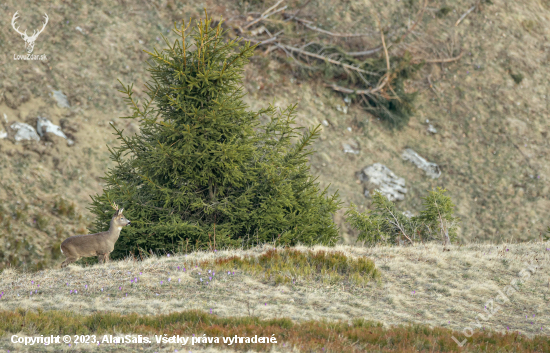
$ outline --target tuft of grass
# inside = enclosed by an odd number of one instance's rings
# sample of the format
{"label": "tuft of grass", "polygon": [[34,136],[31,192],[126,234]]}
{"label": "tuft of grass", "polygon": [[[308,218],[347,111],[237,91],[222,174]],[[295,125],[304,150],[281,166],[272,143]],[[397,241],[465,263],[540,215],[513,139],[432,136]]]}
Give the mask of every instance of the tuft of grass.
{"label": "tuft of grass", "polygon": [[436,12],[436,16],[439,18],[442,18],[452,11],[452,8],[450,7],[445,6],[441,8]]}
{"label": "tuft of grass", "polygon": [[522,25],[526,31],[527,30],[529,32],[535,31],[535,29],[539,27],[536,21],[530,20],[524,20],[523,22],[522,20]]}
{"label": "tuft of grass", "polygon": [[69,202],[62,198],[59,198],[59,199],[55,201],[54,208],[54,212],[55,212],[60,215],[66,216],[73,217],[76,215],[76,210],[75,205],[73,202]]}
{"label": "tuft of grass", "polygon": [[520,84],[522,81],[524,77],[521,73],[516,73],[511,70],[509,70],[509,73],[512,78],[516,84]]}
{"label": "tuft of grass", "polygon": [[[351,323],[346,322],[308,321],[296,323],[287,318],[261,320],[256,317],[221,317],[195,310],[167,314],[149,315],[110,313],[97,312],[89,316],[67,311],[29,311],[21,309],[14,311],[0,311],[0,332],[4,337],[10,334],[34,330],[28,334],[57,335],[103,335],[115,332],[134,332],[144,335],[166,334],[171,335],[189,336],[198,332],[203,333],[208,337],[220,337],[220,342],[224,342],[222,337],[252,337],[256,335],[260,337],[275,338],[277,342],[272,344],[258,343],[243,343],[233,346],[237,351],[271,351],[273,346],[280,348],[285,347],[289,350],[351,353],[364,352],[459,352],[463,351],[451,338],[453,334],[461,337],[460,333],[438,327],[433,328],[423,325],[413,325],[384,328],[382,324],[355,318]],[[483,331],[474,333],[469,339],[468,352],[497,352],[508,351],[512,346],[514,352],[550,352],[546,336],[535,336],[531,339],[516,333],[508,334]]]}
{"label": "tuft of grass", "polygon": [[44,231],[50,223],[50,220],[46,215],[40,214],[36,216],[36,226],[39,230]]}
{"label": "tuft of grass", "polygon": [[[218,259],[213,263],[217,271],[225,271],[233,269],[238,269],[256,274],[264,274],[266,281],[281,284],[290,283],[298,279],[319,280],[326,284],[338,284],[346,282],[362,286],[371,280],[380,279],[380,274],[372,260],[365,258],[350,258],[341,252],[310,251],[304,252],[293,249],[287,249],[281,250],[271,249],[257,257],[251,256],[241,257],[235,256],[223,259]],[[206,262],[201,265],[210,265],[210,262]]]}
{"label": "tuft of grass", "polygon": [[18,222],[19,221],[27,217],[27,214],[24,209],[17,208],[15,211],[15,218]]}

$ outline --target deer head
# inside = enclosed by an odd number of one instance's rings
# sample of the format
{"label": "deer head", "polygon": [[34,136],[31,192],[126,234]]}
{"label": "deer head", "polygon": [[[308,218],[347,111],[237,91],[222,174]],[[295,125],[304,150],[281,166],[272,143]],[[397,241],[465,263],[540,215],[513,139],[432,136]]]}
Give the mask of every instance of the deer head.
{"label": "deer head", "polygon": [[123,228],[122,227],[130,225],[130,221],[123,216],[123,212],[124,208],[120,209],[117,204],[113,202],[113,204],[111,205],[116,212],[111,221],[111,227],[115,227],[119,229]]}
{"label": "deer head", "polygon": [[48,18],[47,14],[44,15],[45,19],[45,23],[43,25],[42,29],[40,29],[37,33],[37,30],[34,30],[32,36],[28,36],[26,32],[22,33],[19,31],[19,27],[16,28],[16,21],[18,18],[18,12],[16,12],[13,17],[12,20],[12,26],[16,32],[20,34],[24,40],[25,42],[25,47],[28,53],[30,54],[33,52],[35,41],[40,33],[43,31],[46,26],[48,22]]}

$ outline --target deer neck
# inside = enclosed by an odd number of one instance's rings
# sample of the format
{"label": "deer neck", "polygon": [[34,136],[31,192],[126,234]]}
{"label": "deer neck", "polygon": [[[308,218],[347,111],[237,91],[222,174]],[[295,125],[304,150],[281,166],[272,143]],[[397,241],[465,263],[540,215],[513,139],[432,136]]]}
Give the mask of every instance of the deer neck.
{"label": "deer neck", "polygon": [[111,238],[115,241],[117,240],[120,234],[122,227],[117,225],[116,224],[113,218],[110,223],[110,227],[108,231],[109,238]]}

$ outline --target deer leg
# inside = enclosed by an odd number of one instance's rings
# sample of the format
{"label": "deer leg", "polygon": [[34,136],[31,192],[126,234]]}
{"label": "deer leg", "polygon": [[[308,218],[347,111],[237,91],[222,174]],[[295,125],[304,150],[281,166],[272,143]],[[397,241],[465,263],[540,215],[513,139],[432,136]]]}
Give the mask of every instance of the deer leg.
{"label": "deer leg", "polygon": [[98,263],[101,264],[104,262],[104,254],[99,254],[98,257]]}
{"label": "deer leg", "polygon": [[78,260],[80,258],[76,257],[69,257],[61,264],[61,268],[63,268],[72,263]]}
{"label": "deer leg", "polygon": [[110,260],[109,256],[110,254],[111,253],[107,253],[103,256],[105,256],[106,262],[109,262]]}

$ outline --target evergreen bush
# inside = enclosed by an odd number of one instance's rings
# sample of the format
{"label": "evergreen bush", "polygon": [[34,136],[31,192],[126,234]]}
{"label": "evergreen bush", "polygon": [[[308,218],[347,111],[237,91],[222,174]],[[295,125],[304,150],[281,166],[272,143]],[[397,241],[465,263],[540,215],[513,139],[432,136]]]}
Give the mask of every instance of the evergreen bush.
{"label": "evergreen bush", "polygon": [[[333,245],[338,240],[338,230],[331,217],[340,205],[336,194],[330,195],[320,190],[307,165],[308,147],[319,134],[319,126],[301,133],[293,126],[295,105],[278,111],[272,106],[256,111],[248,111],[243,99],[242,79],[243,68],[255,48],[248,43],[240,47],[238,40],[224,41],[221,22],[213,28],[207,15],[206,20],[199,20],[189,35],[184,25],[173,30],[182,38],[172,45],[165,39],[168,49],[149,51],[151,80],[146,86],[149,98],[140,108],[132,96],[132,86],[127,86],[119,92],[125,93],[134,115],[123,118],[136,119],[140,125],[140,133],[127,138],[114,125],[115,134],[122,145],[109,150],[116,166],[107,172],[104,180],[106,185],[102,193],[92,197],[91,212],[96,215],[93,231],[107,230],[112,215],[111,202],[115,201],[123,207],[133,226],[124,229],[111,256],[115,258],[142,251],[169,252],[230,247],[247,247],[268,242],[278,245],[311,244]],[[260,117],[267,117],[268,123],[260,125]]]}
{"label": "evergreen bush", "polygon": [[423,209],[418,216],[409,218],[396,209],[396,205],[376,190],[373,195],[373,210],[367,211],[361,213],[357,211],[356,207],[353,203],[345,214],[347,222],[360,232],[357,241],[363,241],[370,244],[399,244],[408,243],[413,244],[417,241],[425,241],[442,240],[447,244],[457,240],[457,229],[459,219],[453,215],[454,205],[450,197],[445,194],[447,190],[439,188],[432,190],[423,200]]}

